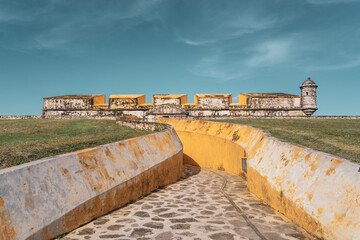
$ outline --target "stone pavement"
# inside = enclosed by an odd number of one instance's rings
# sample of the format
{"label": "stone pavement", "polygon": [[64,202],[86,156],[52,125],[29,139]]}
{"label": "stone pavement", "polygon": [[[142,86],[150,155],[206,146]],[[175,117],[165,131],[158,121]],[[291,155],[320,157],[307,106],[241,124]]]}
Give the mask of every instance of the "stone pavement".
{"label": "stone pavement", "polygon": [[268,206],[249,193],[246,187],[246,182],[243,178],[220,171],[199,168],[194,166],[184,165],[184,178],[177,182],[156,191],[136,201],[99,218],[69,233],[64,239],[147,239],[163,240],[178,239],[207,239],[220,240],[243,239],[278,240],[287,239],[291,240],[298,239],[315,239],[299,229],[296,225],[285,220],[277,214]]}

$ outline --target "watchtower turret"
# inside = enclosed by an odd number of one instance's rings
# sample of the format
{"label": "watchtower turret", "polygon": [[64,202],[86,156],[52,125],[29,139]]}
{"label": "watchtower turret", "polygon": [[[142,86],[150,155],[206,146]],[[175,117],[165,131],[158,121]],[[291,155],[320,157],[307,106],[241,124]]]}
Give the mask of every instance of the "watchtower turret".
{"label": "watchtower turret", "polygon": [[318,108],[317,107],[317,97],[316,90],[318,86],[315,83],[315,82],[310,79],[310,77],[308,77],[308,79],[305,81],[304,82],[300,88],[301,88],[301,107],[303,111],[307,116],[311,116]]}

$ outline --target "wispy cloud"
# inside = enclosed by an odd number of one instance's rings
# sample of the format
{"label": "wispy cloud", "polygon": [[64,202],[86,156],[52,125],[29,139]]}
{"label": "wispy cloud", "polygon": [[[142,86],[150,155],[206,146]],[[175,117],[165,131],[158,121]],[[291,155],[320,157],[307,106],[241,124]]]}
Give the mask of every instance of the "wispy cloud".
{"label": "wispy cloud", "polygon": [[179,42],[183,43],[187,45],[194,46],[207,46],[217,42],[218,41],[214,39],[210,39],[201,41],[190,40],[183,37],[179,36],[175,34],[176,36],[176,40]]}
{"label": "wispy cloud", "polygon": [[340,62],[337,64],[320,65],[316,66],[308,66],[307,69],[309,71],[332,71],[346,69],[360,67],[360,57],[359,57],[343,63]]}
{"label": "wispy cloud", "polygon": [[356,2],[359,0],[308,0],[306,1],[312,4],[340,4],[345,3]]}
{"label": "wispy cloud", "polygon": [[249,67],[257,67],[270,66],[281,63],[285,61],[289,55],[292,47],[292,40],[290,39],[281,39],[279,40],[275,40],[262,43],[253,50],[255,50],[255,54],[254,54],[247,60],[246,61],[246,65]]}
{"label": "wispy cloud", "polygon": [[226,51],[222,48],[218,49],[216,53],[207,57],[202,58],[191,70],[192,73],[199,76],[210,78],[220,82],[236,79],[241,79],[258,71],[258,69],[266,67],[278,67],[287,62],[291,58],[291,54],[294,43],[294,39],[290,38],[276,39],[260,42],[262,43],[254,43],[253,46],[249,46],[246,50],[241,51],[237,53]]}
{"label": "wispy cloud", "polygon": [[175,31],[176,40],[185,44],[193,46],[206,46],[226,41],[240,38],[247,35],[271,28],[280,21],[282,21],[277,15],[263,9],[267,7],[265,3],[263,7],[260,7],[255,4],[243,4],[243,7],[240,2],[235,4],[217,6],[218,2],[213,2],[214,7],[210,7],[206,4],[200,5],[202,17],[197,19],[192,26],[185,26],[187,28],[177,27]]}
{"label": "wispy cloud", "polygon": [[240,78],[244,76],[246,72],[242,71],[243,69],[243,65],[242,61],[240,61],[229,63],[226,58],[226,56],[224,60],[223,56],[214,54],[214,55],[207,57],[201,59],[190,71],[192,74],[207,78],[210,78],[217,82],[222,82]]}
{"label": "wispy cloud", "polygon": [[27,27],[32,29],[28,31],[23,31],[22,41],[9,43],[11,48],[22,48],[28,50],[63,50],[71,47],[71,44],[91,38],[97,37],[101,37],[105,34],[113,34],[114,25],[118,32],[125,31],[146,21],[155,21],[159,19],[158,15],[153,13],[154,8],[162,2],[162,0],[150,0],[144,1],[140,0],[126,1],[109,1],[105,3],[98,1],[65,1],[52,0],[45,3],[40,4],[27,10],[20,4],[3,4],[0,9],[0,26],[6,26],[4,28],[11,23],[12,29],[17,27],[22,28],[25,22]]}

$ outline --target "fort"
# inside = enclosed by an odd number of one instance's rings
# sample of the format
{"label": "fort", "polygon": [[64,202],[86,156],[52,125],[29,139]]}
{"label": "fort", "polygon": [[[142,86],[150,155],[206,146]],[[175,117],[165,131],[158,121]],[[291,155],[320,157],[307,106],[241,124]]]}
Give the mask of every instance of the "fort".
{"label": "fort", "polygon": [[309,77],[301,86],[301,96],[283,93],[242,93],[238,95],[238,103],[232,102],[232,94],[195,94],[194,99],[194,103],[188,103],[187,98],[187,94],[156,94],[152,96],[152,103],[148,105],[145,101],[145,95],[110,95],[108,103],[105,103],[105,95],[70,95],[44,98],[43,113],[43,118],[97,118],[126,117],[130,116],[135,117],[139,120],[153,122],[159,117],[185,118],[192,119],[227,117],[246,117],[250,116],[259,117],[302,117],[311,116],[317,109],[317,101],[316,90],[318,86]]}

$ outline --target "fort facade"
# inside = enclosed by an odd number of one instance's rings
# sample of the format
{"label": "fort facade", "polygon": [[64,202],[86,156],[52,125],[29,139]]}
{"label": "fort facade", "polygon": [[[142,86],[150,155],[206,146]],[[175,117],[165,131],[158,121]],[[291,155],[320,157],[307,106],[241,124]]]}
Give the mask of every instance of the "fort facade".
{"label": "fort facade", "polygon": [[238,96],[238,103],[233,102],[232,94],[195,94],[194,99],[194,103],[188,103],[187,98],[187,94],[156,94],[152,96],[152,103],[148,105],[145,101],[145,95],[110,95],[108,103],[106,103],[105,95],[70,95],[44,98],[43,113],[43,118],[103,118],[128,117],[144,121],[155,121],[159,117],[189,118],[193,119],[226,117],[303,117],[310,116],[317,110],[316,95],[317,86],[309,77],[301,86],[301,95],[295,95],[283,93],[240,93]]}

